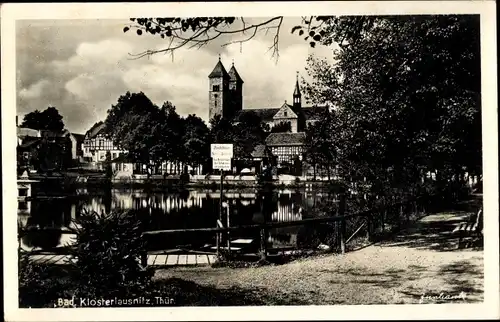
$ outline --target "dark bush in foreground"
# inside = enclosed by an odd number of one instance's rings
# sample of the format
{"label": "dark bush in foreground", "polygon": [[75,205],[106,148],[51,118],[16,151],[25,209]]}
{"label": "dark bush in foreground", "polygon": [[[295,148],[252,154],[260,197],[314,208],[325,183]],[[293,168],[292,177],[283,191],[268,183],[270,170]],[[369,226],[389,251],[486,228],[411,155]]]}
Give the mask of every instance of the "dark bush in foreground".
{"label": "dark bush in foreground", "polygon": [[109,214],[83,213],[76,221],[77,231],[76,245],[70,254],[78,260],[74,264],[76,274],[73,278],[76,283],[76,294],[95,297],[131,294],[141,289],[150,280],[150,275],[140,263],[141,255],[145,253],[145,243],[142,237],[142,224],[138,217],[132,212],[113,212]]}

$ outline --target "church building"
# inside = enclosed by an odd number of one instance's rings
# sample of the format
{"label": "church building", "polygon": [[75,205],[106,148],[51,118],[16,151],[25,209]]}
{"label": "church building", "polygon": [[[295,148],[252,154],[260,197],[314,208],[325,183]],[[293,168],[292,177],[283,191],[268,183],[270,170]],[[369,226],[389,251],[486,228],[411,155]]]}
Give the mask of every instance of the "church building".
{"label": "church building", "polygon": [[302,106],[302,97],[298,81],[298,72],[296,79],[292,100],[292,104],[288,104],[285,99],[281,106],[265,108],[243,108],[243,80],[237,71],[233,63],[231,69],[227,72],[220,59],[213,70],[209,75],[209,119],[213,119],[217,114],[224,118],[236,120],[246,113],[254,113],[260,117],[262,121],[268,125],[270,129],[282,123],[289,123],[290,127],[290,132],[270,133],[266,140],[266,144],[274,155],[278,157],[278,164],[288,163],[292,163],[294,158],[302,159],[304,151],[305,139],[305,131],[306,127],[318,120],[318,115],[323,107]]}

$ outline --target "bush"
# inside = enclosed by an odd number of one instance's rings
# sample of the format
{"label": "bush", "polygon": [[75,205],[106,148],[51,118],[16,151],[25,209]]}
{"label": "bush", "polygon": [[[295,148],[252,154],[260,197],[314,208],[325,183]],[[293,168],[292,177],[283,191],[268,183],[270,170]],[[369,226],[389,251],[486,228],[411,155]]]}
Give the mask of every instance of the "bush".
{"label": "bush", "polygon": [[141,222],[137,216],[131,212],[113,212],[109,214],[99,214],[95,212],[85,212],[76,221],[77,231],[76,244],[71,255],[78,260],[74,264],[77,272],[74,281],[76,285],[75,293],[79,296],[93,297],[132,294],[139,292],[149,281],[151,276],[140,263],[141,256],[146,250],[142,232]]}
{"label": "bush", "polygon": [[52,307],[58,298],[71,298],[70,286],[71,284],[67,277],[67,274],[61,274],[62,269],[59,267],[51,267],[34,263],[29,260],[29,255],[19,249],[18,253],[19,265],[18,269],[19,271],[18,281],[19,279],[19,307],[28,308],[33,308]]}

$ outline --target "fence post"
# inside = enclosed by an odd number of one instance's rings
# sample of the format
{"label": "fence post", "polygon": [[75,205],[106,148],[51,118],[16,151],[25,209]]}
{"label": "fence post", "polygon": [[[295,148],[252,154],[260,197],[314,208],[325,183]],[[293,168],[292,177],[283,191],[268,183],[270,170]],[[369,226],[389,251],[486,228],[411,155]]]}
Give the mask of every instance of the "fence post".
{"label": "fence post", "polygon": [[367,233],[366,237],[370,243],[372,240],[372,221],[371,214],[370,214],[366,216],[367,223],[367,227],[366,231]]}
{"label": "fence post", "polygon": [[386,204],[385,206],[384,204],[384,209],[381,213],[381,232],[384,233],[385,233],[385,220],[387,212]]}
{"label": "fence post", "polygon": [[260,259],[262,260],[266,260],[267,258],[267,254],[266,235],[266,231],[265,226],[263,226],[260,231]]}
{"label": "fence post", "polygon": [[[219,221],[217,222],[222,222],[223,204],[223,170],[220,170],[220,191],[219,210]],[[220,246],[222,242],[222,234],[221,232],[217,232],[216,238],[216,242],[217,256],[221,255],[220,254]],[[219,226],[218,224],[217,227]]]}
{"label": "fence post", "polygon": [[410,211],[412,211],[412,205],[410,201],[406,202],[405,201],[406,206],[405,213],[406,223],[408,224],[410,221]]}
{"label": "fence post", "polygon": [[146,268],[147,267],[147,263],[148,259],[147,252],[145,249],[141,254],[141,263],[142,267]]}
{"label": "fence post", "polygon": [[340,239],[341,253],[345,255],[346,249],[345,239],[346,237],[346,231],[345,212],[346,200],[345,193],[342,193],[340,197],[339,212],[340,217],[341,215],[340,226]]}
{"label": "fence post", "polygon": [[403,203],[400,203],[400,209],[399,220],[400,222],[403,216]]}
{"label": "fence post", "polygon": [[[227,240],[228,254],[231,255],[231,245],[230,232],[228,229],[227,234]],[[231,227],[230,226],[230,215],[229,202],[227,202],[227,228]]]}

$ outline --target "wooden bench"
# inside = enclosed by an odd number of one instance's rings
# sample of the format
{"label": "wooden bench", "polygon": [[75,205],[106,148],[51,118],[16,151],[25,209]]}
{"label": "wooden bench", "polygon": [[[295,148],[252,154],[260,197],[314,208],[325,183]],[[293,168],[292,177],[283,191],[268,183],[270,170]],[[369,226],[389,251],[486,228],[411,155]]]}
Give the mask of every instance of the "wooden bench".
{"label": "wooden bench", "polygon": [[[462,245],[466,247],[476,240],[482,240],[483,232],[482,207],[475,216],[475,220],[471,220],[458,224],[452,232],[454,234],[458,234],[458,248],[462,248]],[[464,240],[470,241],[464,245]]]}

